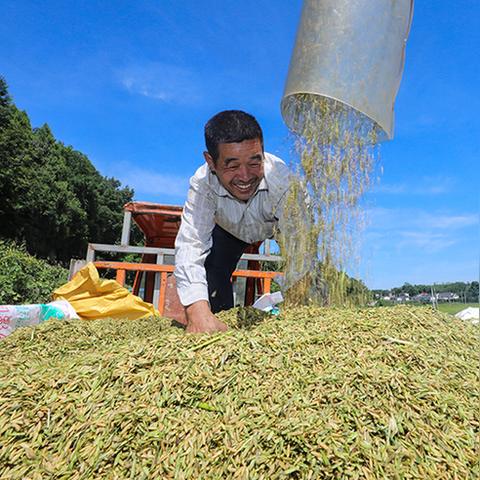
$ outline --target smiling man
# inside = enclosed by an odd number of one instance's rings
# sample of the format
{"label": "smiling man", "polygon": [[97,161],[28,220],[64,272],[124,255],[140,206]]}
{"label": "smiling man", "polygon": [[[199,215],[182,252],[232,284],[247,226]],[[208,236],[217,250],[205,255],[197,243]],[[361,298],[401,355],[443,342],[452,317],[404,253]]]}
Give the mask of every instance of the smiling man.
{"label": "smiling man", "polygon": [[213,314],[233,307],[233,294],[231,276],[244,250],[251,244],[272,237],[289,184],[289,169],[281,159],[264,151],[263,133],[256,119],[249,114],[235,109],[218,113],[207,122],[205,129],[206,151],[204,155],[206,163],[199,168],[191,179],[187,200],[184,207],[181,226],[176,241],[175,274],[179,298],[185,309],[187,321],[187,331],[194,333],[220,331],[228,328]]}

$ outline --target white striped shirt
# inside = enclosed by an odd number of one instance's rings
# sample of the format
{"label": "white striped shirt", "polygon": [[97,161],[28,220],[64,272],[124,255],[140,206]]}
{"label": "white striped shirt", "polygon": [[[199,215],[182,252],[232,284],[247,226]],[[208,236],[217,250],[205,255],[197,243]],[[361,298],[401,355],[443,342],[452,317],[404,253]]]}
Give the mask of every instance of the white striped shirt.
{"label": "white striped shirt", "polygon": [[204,264],[212,245],[212,232],[216,224],[244,242],[251,243],[264,240],[273,236],[275,226],[280,218],[289,183],[290,170],[281,159],[269,153],[264,154],[264,177],[261,181],[255,194],[246,202],[236,199],[222,186],[217,177],[210,170],[206,163],[199,168],[191,179],[187,200],[183,209],[182,220],[175,244],[175,275],[179,297],[182,304],[186,306],[200,300],[208,300],[208,291]]}

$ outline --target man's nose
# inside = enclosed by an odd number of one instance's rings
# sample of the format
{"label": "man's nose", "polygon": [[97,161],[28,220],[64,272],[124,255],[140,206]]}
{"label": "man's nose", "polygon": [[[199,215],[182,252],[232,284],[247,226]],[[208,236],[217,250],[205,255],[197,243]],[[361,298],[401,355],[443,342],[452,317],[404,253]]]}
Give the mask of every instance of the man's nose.
{"label": "man's nose", "polygon": [[248,181],[250,178],[250,173],[249,169],[247,165],[242,165],[244,166],[240,166],[240,168],[238,172],[239,178],[240,180],[244,181]]}

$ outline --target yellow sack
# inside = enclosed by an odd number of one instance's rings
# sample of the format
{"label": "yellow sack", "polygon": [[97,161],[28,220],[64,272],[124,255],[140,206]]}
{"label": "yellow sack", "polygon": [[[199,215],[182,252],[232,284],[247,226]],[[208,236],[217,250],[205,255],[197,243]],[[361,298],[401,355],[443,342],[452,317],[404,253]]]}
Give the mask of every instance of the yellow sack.
{"label": "yellow sack", "polygon": [[100,279],[98,272],[93,263],[89,263],[75,274],[71,281],[60,287],[53,292],[53,299],[65,299],[71,304],[81,319],[90,320],[105,318],[129,319],[133,320],[160,314],[152,304],[146,302],[131,293],[114,280]]}

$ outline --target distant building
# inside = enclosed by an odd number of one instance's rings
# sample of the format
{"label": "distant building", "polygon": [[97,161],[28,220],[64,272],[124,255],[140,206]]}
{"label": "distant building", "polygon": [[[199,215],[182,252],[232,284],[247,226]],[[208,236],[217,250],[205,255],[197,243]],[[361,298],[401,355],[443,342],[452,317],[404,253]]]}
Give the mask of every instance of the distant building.
{"label": "distant building", "polygon": [[436,295],[437,300],[440,301],[454,301],[459,299],[460,298],[459,295],[456,294],[451,292],[441,292]]}
{"label": "distant building", "polygon": [[410,301],[410,295],[407,293],[402,293],[396,297],[395,300],[398,303],[405,303]]}
{"label": "distant building", "polygon": [[431,294],[424,292],[421,293],[412,297],[412,301],[422,303],[430,303],[432,300]]}

